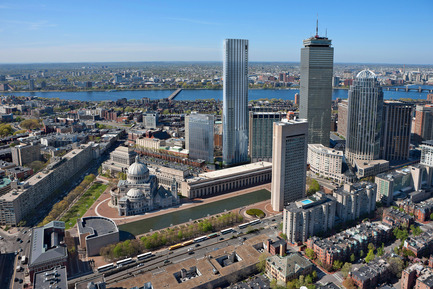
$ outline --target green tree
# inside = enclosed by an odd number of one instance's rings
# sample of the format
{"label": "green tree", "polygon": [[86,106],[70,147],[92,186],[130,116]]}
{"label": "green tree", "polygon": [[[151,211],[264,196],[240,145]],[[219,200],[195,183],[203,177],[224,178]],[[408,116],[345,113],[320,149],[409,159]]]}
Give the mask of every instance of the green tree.
{"label": "green tree", "polygon": [[334,261],[333,265],[333,269],[337,271],[338,270],[342,268],[343,264],[343,262],[339,260],[335,260],[337,261]]}
{"label": "green tree", "polygon": [[359,256],[362,258],[362,256],[363,258],[365,254],[363,250],[360,250]]}
{"label": "green tree", "polygon": [[355,262],[356,258],[354,254],[352,253],[350,257],[350,261],[351,263]]}
{"label": "green tree", "polygon": [[316,180],[312,178],[308,178],[307,181],[308,189],[307,194],[308,196],[312,195],[318,191],[320,190],[320,185],[317,180]]}
{"label": "green tree", "polygon": [[13,132],[13,130],[10,124],[1,124],[0,127],[0,136],[4,137],[12,134]]}
{"label": "green tree", "polygon": [[312,284],[313,282],[313,277],[311,275],[307,275],[305,278],[305,283],[308,284]]}
{"label": "green tree", "polygon": [[43,162],[39,161],[34,161],[27,165],[27,166],[31,168],[31,170],[32,168],[34,173],[38,172],[44,168],[45,164]]}
{"label": "green tree", "polygon": [[390,266],[389,268],[390,272],[398,278],[401,278],[401,272],[403,271],[404,267],[404,261],[402,260],[398,257],[393,257],[388,260],[388,262]]}
{"label": "green tree", "polygon": [[373,250],[369,250],[367,255],[365,259],[366,263],[368,263],[372,261],[375,257],[374,251]]}
{"label": "green tree", "polygon": [[384,255],[385,252],[384,247],[384,243],[382,243],[381,248],[380,246],[377,250],[377,255],[380,256]]}
{"label": "green tree", "polygon": [[418,236],[423,232],[420,227],[417,227],[413,225],[411,225],[410,228],[412,232],[412,233],[414,236]]}
{"label": "green tree", "polygon": [[313,260],[314,260],[316,256],[314,250],[310,248],[307,248],[305,251],[306,256],[310,259]]}
{"label": "green tree", "polygon": [[401,240],[401,242],[404,242],[407,238],[409,234],[408,233],[407,229],[403,229],[395,228],[393,231],[394,235],[396,238]]}
{"label": "green tree", "polygon": [[21,127],[25,129],[31,129],[31,130],[35,129],[39,129],[41,126],[40,121],[36,119],[25,119],[27,120],[23,120],[20,124],[20,128]]}
{"label": "green tree", "polygon": [[430,220],[433,220],[433,213],[431,213],[430,216]]}
{"label": "green tree", "polygon": [[265,272],[266,266],[266,261],[267,257],[266,253],[262,253],[259,257],[259,262],[257,264],[257,269],[261,272]]}
{"label": "green tree", "polygon": [[318,277],[316,269],[315,271],[314,269],[312,273],[313,281],[317,280]]}
{"label": "green tree", "polygon": [[370,251],[374,251],[375,250],[375,246],[371,243],[369,243],[368,246],[368,250]]}
{"label": "green tree", "polygon": [[347,262],[343,265],[343,266],[341,270],[342,275],[344,278],[348,278],[347,277],[352,268],[352,264]]}

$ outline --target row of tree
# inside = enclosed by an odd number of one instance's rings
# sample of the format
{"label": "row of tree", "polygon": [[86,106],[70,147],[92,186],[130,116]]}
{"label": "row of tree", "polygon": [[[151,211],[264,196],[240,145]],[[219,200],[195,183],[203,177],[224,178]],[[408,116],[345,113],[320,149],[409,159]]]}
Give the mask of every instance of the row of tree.
{"label": "row of tree", "polygon": [[138,239],[129,240],[115,244],[108,245],[100,250],[100,255],[104,257],[107,260],[112,260],[134,256],[143,252],[158,248],[163,246],[172,245],[187,240],[191,239],[209,232],[216,231],[221,229],[243,221],[243,217],[237,213],[230,212],[225,214],[210,217],[206,219],[195,221],[191,223],[168,228],[160,231],[148,234]]}
{"label": "row of tree", "polygon": [[68,208],[76,198],[82,194],[87,187],[89,185],[94,181],[96,177],[94,174],[91,174],[86,176],[82,182],[75,188],[71,191],[59,202],[55,204],[49,213],[40,224],[40,225],[44,225],[52,221],[57,219],[64,211],[68,209]]}

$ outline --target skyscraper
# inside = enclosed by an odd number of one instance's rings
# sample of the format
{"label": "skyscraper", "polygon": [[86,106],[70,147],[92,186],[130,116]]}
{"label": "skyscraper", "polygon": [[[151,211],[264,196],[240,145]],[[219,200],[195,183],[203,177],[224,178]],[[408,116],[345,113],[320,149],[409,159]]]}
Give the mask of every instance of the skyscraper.
{"label": "skyscraper", "polygon": [[214,141],[214,115],[198,114],[192,114],[187,116],[185,120],[185,124],[186,138],[187,147],[186,147],[189,151],[189,157],[192,159],[200,159],[204,160],[209,163],[213,163]]}
{"label": "skyscraper", "polygon": [[402,160],[407,160],[409,156],[410,141],[411,135],[412,113],[413,105],[397,101],[385,101],[383,108],[383,121],[381,141],[381,158],[389,161]]}
{"label": "skyscraper", "polygon": [[236,39],[226,39],[224,43],[223,82],[223,163],[227,166],[248,162],[248,40]]}
{"label": "skyscraper", "polygon": [[331,40],[326,37],[319,37],[317,27],[316,30],[316,35],[303,41],[304,46],[301,50],[300,76],[300,98],[299,117],[308,120],[308,143],[318,143],[323,145],[329,147],[330,141],[331,108],[332,94],[333,62],[333,49],[331,46]]}
{"label": "skyscraper", "polygon": [[308,124],[305,119],[297,120],[293,120],[283,119],[283,121],[273,123],[273,140],[272,163],[271,205],[274,211],[282,211],[285,205],[301,198],[305,196],[306,186],[307,141],[308,131]]}
{"label": "skyscraper", "polygon": [[346,159],[354,166],[356,160],[375,160],[380,158],[380,145],[383,115],[383,93],[375,74],[369,70],[364,70],[359,72],[348,92],[348,121],[346,143]]}
{"label": "skyscraper", "polygon": [[249,152],[252,163],[253,162],[263,161],[270,162],[272,161],[272,143],[273,123],[281,120],[284,115],[280,112],[254,112],[250,111],[249,114]]}

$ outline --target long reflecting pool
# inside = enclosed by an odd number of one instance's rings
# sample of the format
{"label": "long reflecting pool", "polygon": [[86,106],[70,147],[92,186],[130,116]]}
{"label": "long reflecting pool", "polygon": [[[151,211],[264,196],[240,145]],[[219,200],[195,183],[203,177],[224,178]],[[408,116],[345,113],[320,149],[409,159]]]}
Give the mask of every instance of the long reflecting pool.
{"label": "long reflecting pool", "polygon": [[185,209],[182,209],[162,215],[133,222],[119,226],[119,230],[128,232],[134,235],[138,235],[146,233],[151,230],[157,230],[168,227],[172,224],[175,225],[198,219],[205,217],[209,214],[212,215],[231,210],[270,199],[271,193],[267,190],[263,189],[257,191],[222,200]]}

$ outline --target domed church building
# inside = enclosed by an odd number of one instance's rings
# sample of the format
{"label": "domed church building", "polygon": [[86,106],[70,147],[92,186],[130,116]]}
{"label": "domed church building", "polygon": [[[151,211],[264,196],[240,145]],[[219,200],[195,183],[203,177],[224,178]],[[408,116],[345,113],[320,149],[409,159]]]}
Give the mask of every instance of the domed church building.
{"label": "domed church building", "polygon": [[112,205],[117,207],[120,216],[126,216],[145,213],[157,209],[169,207],[178,204],[179,200],[175,191],[174,193],[167,190],[162,187],[158,187],[158,182],[155,175],[150,175],[147,166],[139,161],[139,157],[137,155],[133,164],[128,168],[126,180],[119,180],[118,185],[111,190],[111,201]]}

